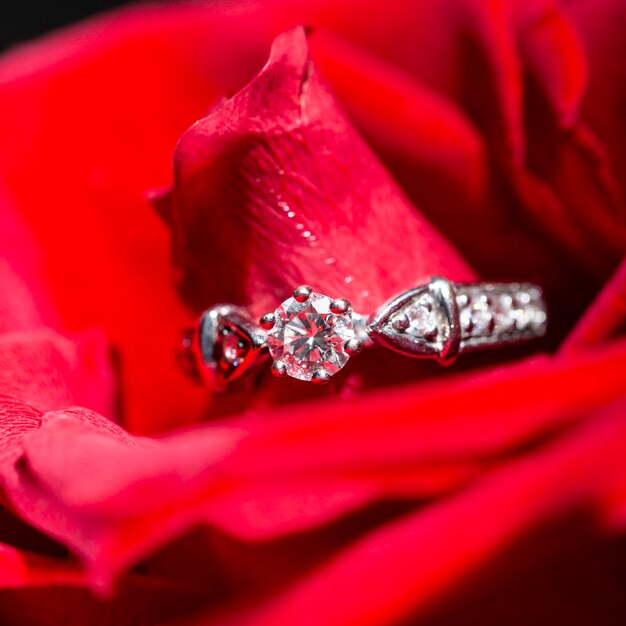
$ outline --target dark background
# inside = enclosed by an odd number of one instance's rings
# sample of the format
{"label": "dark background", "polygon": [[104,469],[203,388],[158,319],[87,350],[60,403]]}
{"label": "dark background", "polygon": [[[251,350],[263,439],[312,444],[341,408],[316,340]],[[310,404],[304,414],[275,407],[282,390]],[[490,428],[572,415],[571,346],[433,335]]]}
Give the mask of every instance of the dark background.
{"label": "dark background", "polygon": [[73,1],[55,0],[43,0],[36,2],[30,0],[0,0],[0,51],[12,45],[21,41],[27,40],[64,25],[70,24],[86,17],[117,6],[128,3],[124,0],[77,0]]}

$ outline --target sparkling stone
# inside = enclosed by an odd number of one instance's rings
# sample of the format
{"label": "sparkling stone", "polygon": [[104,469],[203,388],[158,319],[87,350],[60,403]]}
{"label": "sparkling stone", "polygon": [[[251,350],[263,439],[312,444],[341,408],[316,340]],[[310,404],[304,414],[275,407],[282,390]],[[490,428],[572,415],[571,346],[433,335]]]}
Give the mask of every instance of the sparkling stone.
{"label": "sparkling stone", "polygon": [[472,313],[469,308],[465,308],[460,311],[460,322],[462,329],[468,333],[470,333],[472,326]]}
{"label": "sparkling stone", "polygon": [[456,297],[457,307],[461,308],[465,307],[468,303],[468,296],[465,294],[458,294]]}
{"label": "sparkling stone", "polygon": [[293,298],[286,299],[276,311],[276,322],[274,327],[268,334],[268,343],[271,356],[275,360],[279,360],[285,363],[288,375],[297,379],[309,381],[317,371],[325,371],[332,376],[345,365],[349,357],[343,346],[347,340],[355,337],[350,310],[340,314],[331,313],[330,306],[332,301],[330,297],[312,292],[306,302],[300,303]]}
{"label": "sparkling stone", "polygon": [[222,353],[225,360],[232,365],[236,366],[238,364],[243,346],[241,346],[238,338],[233,333],[227,332],[223,334],[221,348],[222,346]]}
{"label": "sparkling stone", "polygon": [[468,306],[464,308],[460,313],[460,317],[461,325],[465,332],[474,336],[485,336],[489,335],[492,329],[493,322],[493,318],[489,309],[489,305],[486,299],[478,299],[470,302]]}
{"label": "sparkling stone", "polygon": [[512,309],[511,314],[515,324],[516,329],[520,331],[526,330],[532,321],[532,314],[531,307],[519,307]]}
{"label": "sparkling stone", "polygon": [[509,333],[513,331],[515,327],[515,321],[512,315],[512,310],[513,300],[510,294],[501,294],[496,300],[496,309],[494,315],[494,328],[496,333]]}
{"label": "sparkling stone", "polygon": [[531,328],[536,328],[545,322],[546,318],[546,312],[532,304],[517,308],[513,312],[513,316],[515,320],[516,328],[521,331],[527,330]]}
{"label": "sparkling stone", "polygon": [[431,338],[437,334],[439,326],[439,320],[432,299],[429,295],[423,295],[406,309],[405,313],[409,321],[409,325],[405,332],[411,334],[417,335],[421,337]]}

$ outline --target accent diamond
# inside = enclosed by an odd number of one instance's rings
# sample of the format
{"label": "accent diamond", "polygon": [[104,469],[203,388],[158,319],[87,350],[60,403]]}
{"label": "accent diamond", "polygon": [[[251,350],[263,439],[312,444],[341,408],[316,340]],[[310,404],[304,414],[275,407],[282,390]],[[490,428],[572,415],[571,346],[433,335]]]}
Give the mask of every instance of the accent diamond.
{"label": "accent diamond", "polygon": [[332,313],[330,307],[333,300],[327,296],[311,292],[306,302],[298,302],[292,297],[282,303],[275,313],[276,321],[274,328],[268,333],[268,344],[270,353],[273,359],[282,361],[286,366],[288,375],[301,380],[310,381],[316,373],[322,371],[332,375],[341,369],[350,358],[344,347],[347,340],[355,338],[351,314],[351,310],[341,313]]}
{"label": "accent diamond", "polygon": [[486,298],[478,299],[470,302],[460,311],[460,322],[465,334],[473,336],[484,336],[490,334],[493,319],[489,304]]}
{"label": "accent diamond", "polygon": [[231,365],[238,366],[242,355],[245,354],[245,346],[233,332],[232,332],[226,330],[222,332],[222,355],[224,360]]}
{"label": "accent diamond", "polygon": [[440,324],[440,319],[435,310],[432,298],[429,294],[425,294],[410,305],[406,310],[406,315],[409,322],[409,325],[405,332],[429,339],[436,338]]}
{"label": "accent diamond", "polygon": [[515,328],[515,321],[512,315],[513,301],[512,295],[508,293],[504,293],[499,295],[495,300],[494,329],[496,333],[511,333]]}

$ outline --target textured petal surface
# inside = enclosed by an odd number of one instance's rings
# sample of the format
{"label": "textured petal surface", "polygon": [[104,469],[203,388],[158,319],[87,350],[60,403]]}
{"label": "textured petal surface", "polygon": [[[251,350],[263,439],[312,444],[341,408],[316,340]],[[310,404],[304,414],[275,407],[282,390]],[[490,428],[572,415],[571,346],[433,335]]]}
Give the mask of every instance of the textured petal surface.
{"label": "textured petal surface", "polygon": [[[226,423],[157,440],[132,438],[97,414],[77,409],[40,414],[22,405],[6,405],[3,437],[6,449],[3,479],[6,496],[24,519],[66,545],[82,559],[95,587],[108,587],[112,576],[202,522],[245,540],[266,540],[308,531],[376,500],[435,500],[496,472],[503,456],[526,458],[523,452],[590,418],[586,416],[623,396],[624,344],[595,356],[583,355],[571,360],[533,361],[495,373],[467,375],[456,382],[453,395],[448,385],[410,387],[390,398],[380,392],[360,404],[350,401],[301,407],[298,414],[251,415]],[[608,463],[606,479],[615,472],[614,492],[620,494],[620,464]],[[502,416],[502,400],[517,397],[516,407]],[[492,398],[493,411],[484,410],[484,397]],[[566,388],[569,390],[554,399],[553,388]],[[332,406],[338,417],[323,419]],[[615,449],[624,450],[618,438]]]}
{"label": "textured petal surface", "polygon": [[578,349],[586,347],[615,336],[622,335],[626,329],[626,259],[621,264],[594,301],[578,322],[561,346],[562,351]]}
{"label": "textured petal surface", "polygon": [[[231,618],[200,620],[204,624],[291,624],[295,613],[302,624],[365,625],[371,626],[397,623],[410,617],[414,620],[435,607],[443,591],[464,580],[470,572],[517,542],[537,527],[574,513],[610,515],[612,511],[604,505],[612,499],[617,469],[622,489],[626,471],[623,456],[626,445],[626,427],[623,403],[594,424],[544,451],[503,466],[497,474],[486,478],[468,490],[428,509],[377,529],[265,606],[243,611]],[[605,594],[611,601],[610,608],[571,616],[573,624],[586,624],[590,618],[608,624],[616,608],[622,615],[626,607],[623,597],[614,589]],[[537,614],[542,620],[561,619],[567,614],[559,600],[545,600]],[[486,615],[487,623],[501,623],[519,615],[518,610],[497,602],[495,612]],[[564,582],[557,579],[549,581],[556,596],[567,590],[569,579]],[[447,609],[447,623],[462,623],[463,615]],[[523,606],[521,611],[532,615],[537,608]],[[578,575],[584,576],[586,563],[582,562]],[[570,479],[567,486],[563,484],[564,471]],[[536,546],[526,546],[532,556]],[[501,575],[511,575],[504,569]]]}
{"label": "textured petal surface", "polygon": [[[0,161],[2,185],[12,206],[19,207],[19,216],[28,237],[36,241],[43,268],[41,276],[57,311],[55,327],[64,332],[100,326],[117,352],[125,421],[136,430],[153,431],[199,420],[206,405],[206,395],[188,384],[170,359],[180,331],[192,319],[178,301],[171,283],[166,229],[145,198],[146,190],[168,183],[171,155],[179,135],[204,112],[213,99],[249,79],[266,51],[236,56],[229,68],[222,53],[234,18],[199,8],[158,10],[130,8],[11,51],[0,61]],[[30,257],[22,248],[23,262]],[[2,221],[11,216],[2,211]]]}
{"label": "textured petal surface", "polygon": [[[182,276],[182,291],[189,301],[202,307],[221,301],[251,305],[256,314],[273,308],[297,285],[310,282],[319,292],[350,298],[356,310],[369,311],[393,294],[430,275],[445,275],[461,281],[473,275],[447,243],[415,211],[341,113],[310,59],[304,29],[293,30],[275,40],[269,62],[253,82],[228,100],[221,103],[183,135],[175,154],[175,181],[172,193],[158,204],[172,225],[175,259]],[[364,250],[374,250],[366,264],[362,258]]]}

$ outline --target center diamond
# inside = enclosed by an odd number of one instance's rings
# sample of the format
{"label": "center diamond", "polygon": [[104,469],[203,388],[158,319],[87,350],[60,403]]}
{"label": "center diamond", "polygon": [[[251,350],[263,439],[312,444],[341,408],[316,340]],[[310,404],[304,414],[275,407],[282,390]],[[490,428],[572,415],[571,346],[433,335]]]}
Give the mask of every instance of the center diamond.
{"label": "center diamond", "polygon": [[325,371],[332,376],[345,365],[349,358],[344,346],[345,342],[355,338],[350,310],[344,313],[332,313],[330,309],[332,299],[327,296],[312,292],[306,301],[301,303],[292,297],[282,303],[275,313],[276,319],[275,325],[268,334],[269,351],[274,360],[281,360],[286,366],[288,375],[301,380],[310,381],[316,372]]}

